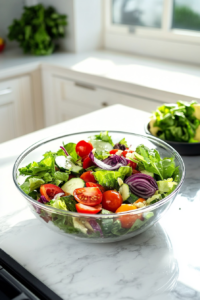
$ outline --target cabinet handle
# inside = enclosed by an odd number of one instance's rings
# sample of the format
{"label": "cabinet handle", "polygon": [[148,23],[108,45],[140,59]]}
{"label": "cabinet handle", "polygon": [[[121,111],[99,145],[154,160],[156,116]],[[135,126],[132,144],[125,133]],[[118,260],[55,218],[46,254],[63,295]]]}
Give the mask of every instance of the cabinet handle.
{"label": "cabinet handle", "polygon": [[13,91],[9,88],[7,88],[3,90],[0,90],[0,96],[8,94],[9,94]]}
{"label": "cabinet handle", "polygon": [[110,105],[106,102],[103,102],[101,103],[102,107],[106,107]]}
{"label": "cabinet handle", "polygon": [[78,82],[75,82],[75,86],[76,86],[87,89],[92,90],[96,90],[96,88],[94,86],[82,83]]}

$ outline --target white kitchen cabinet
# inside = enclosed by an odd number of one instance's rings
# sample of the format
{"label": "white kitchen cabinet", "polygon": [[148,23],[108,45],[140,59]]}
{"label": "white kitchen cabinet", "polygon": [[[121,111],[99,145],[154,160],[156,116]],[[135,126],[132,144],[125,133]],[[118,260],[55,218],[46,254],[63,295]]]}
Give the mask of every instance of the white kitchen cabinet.
{"label": "white kitchen cabinet", "polygon": [[0,143],[8,140],[28,133],[34,130],[34,120],[32,104],[31,89],[31,82],[29,76],[22,76],[17,78],[0,82]]}
{"label": "white kitchen cabinet", "polygon": [[[88,113],[106,106],[117,104],[122,104],[149,112],[152,112],[157,107],[163,103],[139,97],[117,92],[99,87],[93,85],[87,84],[81,81],[73,81],[69,79],[61,78],[57,76],[53,76],[53,87],[54,91],[53,95],[54,103],[54,117],[52,115],[51,121],[54,119],[54,124],[60,122],[65,121],[78,116]],[[47,109],[44,111],[48,111]]]}

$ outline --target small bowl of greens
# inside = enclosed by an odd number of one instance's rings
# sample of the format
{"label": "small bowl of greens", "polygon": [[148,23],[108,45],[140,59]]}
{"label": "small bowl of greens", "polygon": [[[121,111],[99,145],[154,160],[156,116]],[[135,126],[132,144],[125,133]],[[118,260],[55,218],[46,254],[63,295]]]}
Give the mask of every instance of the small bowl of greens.
{"label": "small bowl of greens", "polygon": [[33,213],[47,226],[60,234],[84,241],[97,243],[112,242],[130,238],[143,232],[158,221],[169,208],[174,200],[184,181],[185,169],[182,158],[172,147],[161,140],[152,136],[145,136],[133,133],[111,131],[101,132],[91,131],[57,136],[45,139],[31,146],[18,157],[13,168],[13,176],[14,182],[21,195],[26,199]]}
{"label": "small bowl of greens", "polygon": [[189,156],[200,155],[200,105],[195,100],[190,103],[179,101],[175,104],[164,104],[158,108],[153,114],[150,121],[146,122],[145,127],[145,132],[152,135],[157,137],[165,141],[169,144],[179,152],[179,154]]}

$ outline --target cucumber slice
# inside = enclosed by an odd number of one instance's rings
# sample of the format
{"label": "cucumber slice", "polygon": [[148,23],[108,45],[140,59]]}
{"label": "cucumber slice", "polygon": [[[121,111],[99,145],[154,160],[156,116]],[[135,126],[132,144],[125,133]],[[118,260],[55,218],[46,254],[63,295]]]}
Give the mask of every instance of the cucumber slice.
{"label": "cucumber slice", "polygon": [[84,181],[80,178],[72,178],[61,187],[63,191],[69,194],[73,195],[73,191],[78,188],[83,188],[85,185],[85,181]]}
{"label": "cucumber slice", "polygon": [[120,195],[121,194],[123,201],[125,201],[131,196],[131,192],[129,186],[126,184],[122,184],[122,185],[119,190]]}
{"label": "cucumber slice", "polygon": [[71,157],[59,156],[58,155],[55,159],[56,166],[57,165],[61,170],[65,171],[67,171],[65,170],[70,171],[76,175],[80,174],[84,169],[80,166],[76,165],[71,161]]}
{"label": "cucumber slice", "polygon": [[91,142],[93,146],[96,150],[96,151],[100,152],[98,151],[108,151],[108,152],[112,150],[113,148],[113,147],[110,143],[101,141],[102,140],[92,140],[89,142]]}

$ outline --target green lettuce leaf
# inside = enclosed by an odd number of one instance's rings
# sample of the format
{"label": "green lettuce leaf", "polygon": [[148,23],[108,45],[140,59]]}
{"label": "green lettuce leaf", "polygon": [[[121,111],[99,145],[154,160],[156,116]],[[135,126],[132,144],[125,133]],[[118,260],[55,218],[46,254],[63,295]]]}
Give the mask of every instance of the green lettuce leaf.
{"label": "green lettuce leaf", "polygon": [[[76,152],[76,144],[74,143],[69,143],[62,146],[66,149],[66,150],[68,154],[72,157],[73,161],[75,162],[80,159],[80,158]],[[65,152],[61,149],[59,149],[56,154],[58,156],[64,156],[62,155],[66,156]]]}
{"label": "green lettuce leaf", "polygon": [[98,182],[100,185],[105,186],[111,188],[118,189],[119,185],[118,184],[117,179],[120,178],[123,180],[126,176],[130,176],[132,172],[132,171],[131,167],[127,166],[123,167],[120,167],[118,171],[112,171],[100,170],[93,173],[95,178]]}
{"label": "green lettuce leaf", "polygon": [[97,159],[102,160],[103,160],[110,156],[111,154],[107,151],[96,151],[94,155]]}
{"label": "green lettuce leaf", "polygon": [[161,194],[165,193],[169,194],[176,188],[177,184],[177,182],[175,182],[174,183],[173,178],[168,178],[167,180],[159,181],[157,181],[158,189]]}
{"label": "green lettuce leaf", "polygon": [[109,132],[107,131],[103,132],[99,132],[101,133],[99,135],[95,135],[95,136],[91,138],[97,140],[102,140],[103,142],[107,142],[111,144],[113,147],[114,145],[114,144],[112,140],[111,136],[109,136]]}
{"label": "green lettuce leaf", "polygon": [[65,181],[65,182],[68,181],[69,175],[68,173],[60,172],[61,171],[56,171],[54,174],[55,181],[56,180],[58,180],[62,182]]}
{"label": "green lettuce leaf", "polygon": [[124,137],[119,143],[119,144],[124,145],[127,149],[128,147],[128,145]]}
{"label": "green lettuce leaf", "polygon": [[194,101],[190,103],[179,101],[175,104],[166,104],[159,107],[155,113],[154,111],[154,117],[157,119],[153,126],[161,128],[160,129],[157,134],[160,139],[181,142],[195,142],[194,138],[196,130],[200,123],[200,122],[194,115],[194,110],[195,112],[194,105],[198,102]]}
{"label": "green lettuce leaf", "polygon": [[136,152],[134,153],[135,157],[139,160],[140,164],[140,169],[144,169],[150,172],[158,175],[161,180],[171,177],[175,170],[175,165],[174,158],[167,158],[161,159],[161,158],[157,150],[153,149],[149,149],[149,148],[143,145],[139,145],[136,149]]}
{"label": "green lettuce leaf", "polygon": [[114,235],[120,236],[126,233],[128,230],[121,227],[121,223],[118,219],[117,221],[113,222],[112,226],[111,231]]}
{"label": "green lettuce leaf", "polygon": [[67,210],[65,202],[59,198],[58,199],[52,200],[47,204],[52,207],[53,207],[58,209]]}
{"label": "green lettuce leaf", "polygon": [[[112,234],[111,230],[113,222],[113,218],[105,218],[107,219],[102,219],[101,222],[101,224],[100,224],[104,237],[108,237],[112,236]],[[103,209],[102,209],[101,214],[111,214],[113,213],[107,210]]]}
{"label": "green lettuce leaf", "polygon": [[75,201],[73,196],[71,195],[67,196],[61,197],[62,201],[64,201],[67,208],[67,210],[75,212],[77,211],[76,208],[76,201]]}

